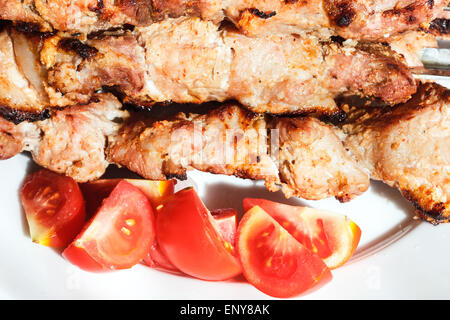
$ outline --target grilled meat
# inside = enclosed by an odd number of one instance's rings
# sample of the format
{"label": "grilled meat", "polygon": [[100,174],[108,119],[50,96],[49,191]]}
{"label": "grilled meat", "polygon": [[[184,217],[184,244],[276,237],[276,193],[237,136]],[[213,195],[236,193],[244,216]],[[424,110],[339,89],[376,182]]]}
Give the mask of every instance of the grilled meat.
{"label": "grilled meat", "polygon": [[215,110],[205,115],[194,115],[169,121],[147,121],[140,119],[131,122],[124,126],[117,136],[110,144],[108,150],[108,158],[111,162],[128,168],[149,179],[165,179],[169,177],[184,177],[187,170],[192,169],[253,179],[263,179],[269,191],[277,191],[279,184],[287,197],[294,196],[310,199],[321,199],[334,196],[343,201],[349,200],[365,191],[369,184],[368,175],[358,167],[344,149],[341,141],[331,127],[313,118],[271,118],[251,113],[232,104]]}
{"label": "grilled meat", "polygon": [[[439,12],[436,17],[437,19],[448,20],[450,19],[450,10],[443,10]],[[449,3],[447,1],[447,7],[446,5],[447,9],[449,7]]]}
{"label": "grilled meat", "polygon": [[339,34],[345,38],[349,38],[358,33],[365,33],[369,35],[365,39],[382,41],[387,38],[405,31],[415,30],[420,26],[426,26],[439,15],[447,4],[447,0],[437,1],[430,0],[416,1],[407,0],[397,1],[386,0],[378,1],[374,1],[360,0],[351,2],[344,0],[332,1],[331,8],[333,20],[337,25],[341,27]]}
{"label": "grilled meat", "polygon": [[432,83],[424,83],[411,100],[394,108],[344,106],[350,117],[338,129],[310,117],[275,117],[255,114],[231,104],[203,114],[182,114],[162,120],[143,112],[130,114],[121,110],[118,101],[110,95],[99,95],[96,102],[83,107],[77,106],[53,112],[51,119],[31,123],[23,122],[17,125],[0,119],[0,158],[7,158],[23,150],[30,150],[37,164],[74,177],[77,181],[87,181],[100,177],[109,163],[124,166],[145,177],[152,179],[183,178],[188,170],[192,169],[253,179],[263,179],[269,190],[274,191],[280,187],[286,195],[314,199],[319,199],[334,196],[344,202],[366,191],[370,178],[380,180],[400,190],[405,197],[415,204],[419,216],[433,223],[449,222],[450,169],[449,90]]}
{"label": "grilled meat", "polygon": [[44,76],[43,70],[40,64],[35,39],[31,39],[13,30],[7,31],[5,30],[0,33],[0,41],[2,44],[0,48],[0,107],[5,113],[9,110],[19,110],[23,112],[40,113],[48,106],[48,99],[44,89],[42,79]]}
{"label": "grilled meat", "polygon": [[20,126],[13,123],[7,120],[0,116],[0,160],[8,159],[25,150],[25,146],[27,145],[26,140],[35,140],[39,135],[35,129],[34,125],[27,122],[23,122]]}
{"label": "grilled meat", "polygon": [[379,1],[357,0],[309,0],[305,1],[291,0],[287,1],[273,0],[237,0],[233,1],[217,0],[103,0],[73,0],[69,1],[53,0],[0,0],[0,19],[29,23],[32,28],[47,31],[59,30],[74,33],[88,33],[92,31],[116,28],[129,24],[135,26],[146,26],[169,17],[193,16],[218,23],[226,18],[234,22],[241,31],[252,35],[276,31],[321,31],[321,29],[332,29],[333,33],[347,38],[371,40],[381,40],[404,31],[413,30],[432,21],[442,10],[447,2],[443,0],[402,0],[398,1],[388,0]]}
{"label": "grilled meat", "polygon": [[51,119],[33,122],[24,121],[16,125],[0,117],[0,159],[9,158],[22,151],[29,151],[36,163],[53,171],[70,176],[78,181],[83,182],[99,178],[104,172],[109,164],[105,158],[105,150],[108,137],[116,133],[124,119],[128,117],[128,112],[121,110],[122,106],[116,98],[109,94],[105,94],[94,97],[94,102],[87,105],[70,107],[63,110],[54,110]]}
{"label": "grilled meat", "polygon": [[243,178],[264,180],[268,190],[275,191],[281,187],[286,196],[296,196],[311,199],[320,199],[334,196],[343,201],[347,201],[362,193],[368,188],[369,180],[367,173],[360,169],[346,152],[341,141],[332,127],[314,118],[274,118],[252,113],[235,105],[227,105],[203,115],[178,115],[170,120],[144,119],[142,112],[127,120],[129,114],[121,110],[118,101],[110,95],[99,95],[96,102],[86,106],[76,106],[53,112],[51,119],[31,123],[25,122],[15,125],[0,118],[0,158],[8,158],[23,150],[30,151],[34,159],[39,165],[70,176],[81,182],[95,179],[101,176],[109,163],[127,167],[141,175],[150,179],[184,178],[187,170],[195,169],[219,174],[234,175]]}
{"label": "grilled meat", "polygon": [[349,123],[343,127],[344,131],[348,136],[345,140],[345,145],[357,158],[361,166],[369,171],[372,179],[381,180],[391,186],[399,189],[404,196],[415,204],[419,216],[434,223],[448,222],[450,218],[450,91],[438,85],[431,83],[426,83],[420,87],[417,93],[410,101],[393,109],[385,110],[374,108],[363,112],[359,107],[350,118]]}
{"label": "grilled meat", "polygon": [[251,38],[230,30],[218,30],[214,24],[193,18],[187,19],[168,19],[145,28],[140,28],[120,36],[105,36],[84,41],[60,35],[44,38],[39,46],[40,59],[47,71],[42,81],[51,106],[62,106],[89,102],[95,92],[106,87],[111,88],[123,95],[125,101],[140,105],[151,105],[156,102],[197,103],[235,99],[253,111],[273,113],[304,113],[331,114],[339,112],[333,99],[344,92],[378,98],[392,104],[406,101],[416,91],[416,85],[409,70],[400,57],[384,46],[379,44],[324,42],[314,36],[274,34]]}
{"label": "grilled meat", "polygon": [[393,37],[389,40],[389,44],[392,50],[404,56],[406,64],[411,68],[419,68],[424,66],[421,60],[422,53],[425,48],[438,48],[438,42],[436,36],[429,32],[421,31],[411,31],[400,35]]}
{"label": "grilled meat", "polygon": [[443,19],[439,18],[432,21],[427,31],[435,35],[437,38],[445,40],[449,40],[450,28],[450,19]]}

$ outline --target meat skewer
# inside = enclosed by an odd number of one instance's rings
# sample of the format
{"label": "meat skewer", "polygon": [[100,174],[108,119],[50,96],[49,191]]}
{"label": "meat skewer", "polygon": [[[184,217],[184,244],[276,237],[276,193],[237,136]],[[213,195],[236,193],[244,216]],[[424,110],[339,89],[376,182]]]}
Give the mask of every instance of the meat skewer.
{"label": "meat skewer", "polygon": [[146,121],[139,118],[126,124],[109,145],[107,152],[110,161],[128,168],[147,178],[158,180],[173,177],[184,178],[187,170],[193,169],[220,174],[232,175],[257,180],[264,180],[267,188],[272,191],[276,191],[280,185],[286,197],[294,196],[310,199],[321,199],[334,196],[342,201],[347,201],[364,192],[368,187],[369,182],[368,175],[358,167],[344,149],[341,141],[331,127],[314,118],[296,118],[270,117],[254,114],[234,105],[229,105],[212,111],[204,115],[194,115],[169,121]]}
{"label": "meat skewer", "polygon": [[[278,129],[279,146],[275,147],[278,153],[278,176],[286,196],[295,196],[310,199],[324,198],[310,196],[327,187],[337,191],[336,182],[350,191],[348,184],[354,185],[353,192],[346,192],[349,199],[366,189],[362,172],[368,172],[371,179],[380,180],[389,185],[400,190],[404,197],[413,203],[419,217],[433,223],[448,222],[450,218],[450,90],[433,83],[424,83],[410,101],[393,108],[382,108],[368,107],[366,111],[355,105],[348,109],[349,119],[341,126],[342,131],[323,124],[312,118],[278,118],[266,123],[266,127]],[[167,133],[179,129],[182,137],[189,137],[189,131],[196,118],[190,120],[189,125],[184,122],[158,122],[151,125],[141,122],[124,127],[109,148],[109,159],[147,177],[160,179],[166,174],[183,174],[187,166],[203,171],[216,172],[211,160],[220,148],[206,137],[202,148],[185,153],[180,152],[181,146],[190,145],[177,138],[171,144]],[[239,165],[238,169],[228,166],[216,173],[235,174],[254,179],[265,179],[267,188],[271,190],[277,175],[269,170],[255,172],[254,167]],[[220,136],[213,130],[208,133],[208,125],[214,128],[232,126],[240,122],[230,114],[226,117],[219,113],[210,115],[202,131],[204,135],[216,138]],[[246,148],[244,138],[239,145],[229,145],[231,150],[262,150],[255,147]],[[198,165],[193,160],[202,150],[206,152],[206,161]],[[345,147],[351,153],[346,153],[340,146],[337,136],[341,137]],[[268,153],[263,149],[259,159]],[[353,158],[358,162],[356,167]],[[162,146],[170,146],[167,150]]]}
{"label": "meat skewer", "polygon": [[[333,115],[339,111],[333,98],[342,94],[357,94],[378,98],[391,104],[405,102],[416,90],[416,84],[411,73],[400,57],[384,46],[379,44],[324,42],[314,36],[274,34],[251,38],[226,29],[218,31],[214,24],[197,19],[185,19],[168,19],[145,28],[138,28],[133,32],[118,36],[105,36],[84,41],[60,35],[47,37],[35,44],[14,47],[17,38],[25,37],[16,31],[1,35],[12,44],[14,53],[28,50],[31,57],[36,51],[40,54],[33,60],[43,62],[37,66],[37,70],[44,68],[44,72],[27,69],[33,77],[26,73],[22,77],[41,78],[43,95],[47,95],[48,106],[60,106],[88,103],[95,92],[106,87],[111,88],[123,95],[124,101],[140,105],[151,105],[157,102],[198,103],[217,101],[236,100],[254,112],[271,113],[309,113]],[[6,83],[15,79],[5,75],[2,80],[0,74],[0,80]],[[21,60],[11,55],[11,65]],[[16,68],[19,75],[22,68]]]}
{"label": "meat skewer", "polygon": [[310,199],[320,199],[334,196],[343,201],[348,201],[368,189],[369,181],[367,173],[360,169],[346,152],[341,141],[331,127],[314,118],[273,118],[252,113],[233,104],[214,110],[204,115],[178,116],[169,120],[156,121],[150,118],[144,119],[140,112],[130,119],[128,112],[120,110],[120,104],[112,95],[97,95],[97,102],[82,106],[75,106],[53,112],[51,119],[34,122],[23,122],[17,125],[0,118],[0,158],[6,159],[24,150],[30,151],[35,162],[54,171],[68,175],[81,182],[97,179],[103,174],[109,163],[125,166],[149,179],[162,180],[177,177],[184,180],[187,170],[196,169],[209,172],[265,181],[268,189],[274,191],[281,187],[286,196],[298,196]]}
{"label": "meat skewer", "polygon": [[402,32],[415,29],[432,21],[446,7],[446,0],[403,0],[399,1],[389,0],[378,1],[356,0],[310,0],[306,1],[252,0],[141,0],[135,1],[121,0],[117,1],[107,0],[73,0],[69,1],[53,0],[0,0],[0,19],[28,23],[27,28],[43,31],[67,31],[71,33],[88,33],[94,31],[121,27],[125,25],[146,26],[169,17],[193,16],[212,21],[217,24],[226,19],[232,21],[244,34],[251,35],[284,31],[294,32],[305,31],[315,31],[336,34],[346,38],[382,41],[391,36]]}
{"label": "meat skewer", "polygon": [[[428,83],[421,85],[411,100],[394,108],[357,108],[352,104],[345,108],[350,117],[340,128],[331,126],[310,117],[274,117],[254,114],[233,104],[226,105],[203,114],[179,115],[162,120],[122,110],[116,98],[103,94],[96,97],[97,101],[85,106],[76,106],[53,112],[52,118],[32,123],[23,122],[17,125],[0,118],[0,158],[8,158],[23,150],[30,150],[37,163],[52,170],[69,175],[81,182],[95,179],[101,176],[109,163],[124,166],[146,178],[155,179],[183,178],[188,170],[192,169],[253,179],[263,179],[268,190],[275,191],[280,187],[286,196],[295,196],[310,199],[321,199],[333,196],[344,202],[364,192],[369,187],[369,178],[380,180],[400,190],[416,207],[418,216],[434,223],[449,222],[450,172],[450,147],[449,90],[435,84]],[[59,138],[55,131],[63,133]]]}

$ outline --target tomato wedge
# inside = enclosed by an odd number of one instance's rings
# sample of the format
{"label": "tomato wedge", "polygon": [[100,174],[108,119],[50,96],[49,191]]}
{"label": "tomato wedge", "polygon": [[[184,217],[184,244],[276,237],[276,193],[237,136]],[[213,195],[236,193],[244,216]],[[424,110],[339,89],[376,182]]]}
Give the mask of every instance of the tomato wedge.
{"label": "tomato wedge", "polygon": [[84,228],[74,241],[64,250],[63,256],[72,263],[85,270],[92,271],[102,271],[129,268],[141,261],[149,251],[155,237],[154,233],[153,214],[152,208],[147,196],[136,187],[126,181],[120,181],[109,195],[103,202],[99,210]]}
{"label": "tomato wedge", "polygon": [[224,209],[216,209],[211,211],[211,214],[215,220],[224,239],[228,242],[234,247],[237,228],[237,210],[230,208]]}
{"label": "tomato wedge", "polygon": [[179,272],[179,269],[172,264],[162,251],[157,241],[154,241],[150,248],[149,252],[147,254],[143,259],[143,263],[147,266],[153,268],[162,269],[166,271],[175,272]]}
{"label": "tomato wedge", "polygon": [[[226,209],[220,209],[212,210],[211,214],[216,222],[219,230],[225,241],[229,242],[233,247],[235,243],[235,237],[237,226],[237,211],[234,209],[228,208]],[[151,248],[149,253],[144,259],[144,263],[149,266],[153,268],[160,268],[165,270],[174,272],[179,271],[167,258],[161,250],[156,240]]]}
{"label": "tomato wedge", "polygon": [[72,178],[55,173],[46,169],[42,169],[27,176],[20,191],[20,198],[28,223],[32,240],[37,243],[48,246],[58,248],[62,248],[66,246],[70,243],[82,228],[85,221],[85,207],[83,197],[78,185]]}
{"label": "tomato wedge", "polygon": [[161,181],[155,181],[143,179],[101,179],[96,181],[80,184],[81,190],[86,201],[86,210],[89,217],[96,213],[102,202],[112,191],[120,181],[124,180],[138,188],[148,197],[152,205],[153,209],[166,197],[174,193],[175,180]]}
{"label": "tomato wedge", "polygon": [[256,206],[260,207],[269,214],[284,228],[301,243],[307,248],[318,254],[322,258],[329,268],[334,269],[344,264],[353,254],[359,243],[361,235],[361,230],[355,223],[343,215],[323,210],[298,206],[292,206],[274,202],[263,199],[252,199],[248,198],[244,200],[244,208],[246,211]]}
{"label": "tomato wedge", "polygon": [[[108,197],[114,188],[120,181],[124,180],[138,188],[148,197],[155,213],[156,212],[155,208],[160,204],[163,199],[174,193],[175,180],[161,181],[155,181],[143,179],[102,179],[86,183],[80,185],[81,189],[86,200],[86,209],[89,215],[93,215],[101,205],[103,200]],[[144,264],[153,268],[161,268],[170,271],[178,271],[165,256],[161,251],[155,237],[155,240],[150,247],[149,251],[143,260]]]}
{"label": "tomato wedge", "polygon": [[319,283],[325,283],[331,279],[331,273],[321,258],[306,248],[288,233],[285,229],[260,207],[256,206],[245,213],[238,226],[237,239],[237,248],[244,275],[248,281],[261,291],[271,296],[282,298],[296,296],[311,288]]}
{"label": "tomato wedge", "polygon": [[156,232],[157,240],[164,254],[176,268],[185,273],[194,277],[206,280],[223,280],[231,278],[239,274],[241,270],[239,262],[234,255],[234,247],[221,236],[218,226],[211,214],[204,205],[193,188],[189,188],[179,191],[158,206],[156,217]]}

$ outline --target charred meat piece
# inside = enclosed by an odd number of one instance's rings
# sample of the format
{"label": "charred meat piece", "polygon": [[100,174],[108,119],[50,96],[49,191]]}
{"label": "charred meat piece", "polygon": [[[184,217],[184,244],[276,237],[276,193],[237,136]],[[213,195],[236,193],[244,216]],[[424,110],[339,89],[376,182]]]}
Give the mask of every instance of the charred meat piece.
{"label": "charred meat piece", "polygon": [[24,113],[37,114],[42,113],[48,106],[49,102],[45,91],[44,70],[39,61],[38,46],[40,40],[33,37],[26,37],[22,34],[13,30],[3,30],[0,34],[0,70],[0,113],[11,113],[11,110],[17,110]]}
{"label": "charred meat piece", "polygon": [[285,0],[237,0],[233,1],[213,0],[74,0],[67,1],[57,0],[0,0],[0,19],[29,23],[31,29],[39,29],[43,31],[59,30],[74,33],[86,33],[120,27],[124,25],[146,26],[163,19],[185,16],[198,17],[218,23],[225,19],[231,20],[244,33],[253,35],[283,31],[323,31],[323,29],[331,29],[332,33],[348,38],[382,41],[390,36],[409,30],[413,30],[432,21],[442,10],[446,4],[446,0],[387,0],[379,1],[357,0]]}
{"label": "charred meat piece", "polygon": [[280,185],[286,197],[294,196],[310,199],[321,199],[334,196],[343,201],[347,201],[362,193],[368,188],[369,180],[368,175],[360,169],[346,152],[339,138],[331,127],[314,118],[276,118],[254,114],[234,105],[229,105],[215,110],[205,115],[182,116],[170,121],[155,121],[138,119],[127,123],[109,145],[108,158],[111,162],[128,168],[149,179],[164,179],[174,177],[184,177],[187,170],[195,169],[218,174],[234,175],[242,178],[259,179],[265,180],[266,187],[272,191],[276,191]]}
{"label": "charred meat piece", "polygon": [[110,36],[79,42],[86,47],[81,53],[71,49],[67,42],[80,40],[56,36],[45,39],[41,53],[41,59],[48,71],[48,92],[52,105],[87,103],[94,92],[105,87],[111,87],[123,94],[125,101],[140,105],[150,105],[156,102],[199,103],[235,99],[254,112],[281,113],[307,113],[332,114],[338,111],[333,98],[345,92],[378,98],[392,104],[406,101],[417,89],[411,73],[400,57],[384,46],[375,44],[323,42],[314,36],[275,34],[252,38],[230,30],[218,30],[214,24],[193,18],[187,19],[168,19],[145,28],[138,28],[132,33],[117,37]]}
{"label": "charred meat piece", "polygon": [[9,20],[20,23],[27,24],[29,29],[50,32],[56,30],[67,31],[73,33],[85,33],[96,30],[113,28],[127,24],[139,25],[140,24],[148,24],[152,22],[151,15],[151,0],[139,0],[135,1],[127,0],[71,0],[67,1],[57,0],[0,0],[0,19]]}
{"label": "charred meat piece", "polygon": [[41,121],[31,122],[25,121],[15,125],[0,117],[0,159],[9,158],[22,151],[29,151],[36,163],[53,171],[73,177],[76,181],[83,182],[96,179],[102,175],[109,164],[105,157],[105,152],[108,136],[115,134],[123,120],[128,117],[128,112],[121,110],[122,106],[116,98],[109,94],[95,96],[95,102],[87,105],[70,107],[63,110],[54,110],[51,118]]}
{"label": "charred meat piece", "polygon": [[234,175],[244,178],[259,179],[265,179],[270,184],[279,182],[277,166],[270,156],[270,146],[268,142],[270,135],[264,116],[255,114],[240,108],[231,106],[214,110],[204,115],[193,114],[188,116],[183,113],[176,115],[173,119],[156,121],[152,118],[143,119],[142,114],[138,114],[124,125],[117,136],[112,141],[108,150],[108,156],[110,161],[127,167],[133,171],[149,179],[162,180],[172,177],[185,178],[187,169],[195,169],[219,174]]}
{"label": "charred meat piece", "polygon": [[8,121],[2,117],[0,117],[0,160],[8,159],[23,151],[25,149],[26,141],[27,139],[32,140],[39,135],[35,128],[32,124],[25,122],[21,125],[16,125],[12,122]]}
{"label": "charred meat piece", "polygon": [[361,112],[360,107],[351,117],[350,123],[343,126],[344,132],[348,135],[345,141],[345,145],[356,157],[361,166],[369,170],[372,179],[381,180],[391,186],[399,189],[405,198],[413,202],[416,207],[419,216],[433,223],[448,222],[450,218],[450,91],[436,84],[426,83],[419,87],[417,94],[408,102],[400,105],[393,109],[370,109],[366,112]]}
{"label": "charred meat piece", "polygon": [[371,41],[385,41],[392,36],[427,25],[441,13],[446,4],[446,0],[403,0],[399,1],[387,0],[379,1],[357,0],[315,0],[301,1],[295,0],[285,1],[271,0],[273,1],[261,0],[252,1],[246,0],[234,1],[225,10],[225,15],[237,25],[244,33],[252,35],[276,31],[299,32],[299,30],[316,31],[326,34],[331,28],[331,33],[347,39],[359,39]]}
{"label": "charred meat piece", "polygon": [[354,1],[344,0],[327,0],[327,10],[331,17],[331,21],[339,27],[338,30],[339,35],[345,38],[352,38],[359,33],[368,35],[364,39],[382,41],[392,36],[405,31],[415,30],[422,26],[426,26],[439,15],[447,4],[447,0],[421,0],[417,1],[411,0],[402,0],[398,1],[386,0],[378,1],[358,0]]}
{"label": "charred meat piece", "polygon": [[360,168],[342,146],[341,141],[333,127],[325,124],[314,118],[277,118],[272,124],[279,135],[279,174],[283,192],[288,197],[293,196],[316,200],[334,196],[342,202],[348,201],[367,190],[369,184],[367,172]]}
{"label": "charred meat piece", "polygon": [[[445,19],[438,18],[438,19],[433,20],[430,24],[427,30],[429,32],[433,34],[438,38],[446,40],[449,40],[450,36],[450,19],[447,18]],[[450,15],[450,11],[446,11],[446,15]]]}
{"label": "charred meat piece", "polygon": [[36,163],[51,170],[68,175],[81,182],[95,179],[101,176],[110,163],[125,167],[149,179],[185,178],[187,170],[195,169],[208,172],[264,181],[269,190],[276,191],[281,187],[287,197],[296,196],[311,199],[320,199],[334,196],[342,201],[347,201],[364,192],[369,187],[369,177],[346,152],[340,139],[331,127],[314,118],[282,118],[257,115],[235,105],[227,105],[204,114],[180,114],[167,121],[144,117],[144,113],[136,113],[128,119],[129,113],[121,110],[118,101],[110,95],[100,95],[97,102],[86,106],[77,106],[54,112],[51,119],[31,123],[26,121],[16,125],[0,119],[0,158],[8,158],[23,150],[30,151]]}

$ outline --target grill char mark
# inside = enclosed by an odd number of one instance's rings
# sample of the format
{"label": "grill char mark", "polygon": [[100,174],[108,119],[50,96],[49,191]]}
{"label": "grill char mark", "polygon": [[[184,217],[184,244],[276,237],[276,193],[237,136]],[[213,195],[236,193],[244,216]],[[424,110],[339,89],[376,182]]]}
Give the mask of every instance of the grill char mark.
{"label": "grill char mark", "polygon": [[89,7],[89,11],[90,9],[91,11],[96,13],[100,15],[101,14],[103,13],[104,5],[104,4],[103,0],[97,0],[97,6],[95,7]]}
{"label": "grill char mark", "polygon": [[337,26],[342,27],[348,27],[352,22],[356,14],[351,2],[347,2],[343,1],[342,3],[339,3],[335,9],[335,12],[331,12],[331,19]]}
{"label": "grill char mark", "polygon": [[432,21],[429,28],[432,30],[430,31],[434,31],[440,34],[444,34],[446,35],[450,33],[450,20],[438,18]]}
{"label": "grill char mark", "polygon": [[65,38],[61,40],[60,40],[58,44],[60,48],[66,51],[72,51],[74,52],[84,59],[88,59],[93,57],[98,53],[98,49],[95,48],[85,44],[79,40],[74,38]]}
{"label": "grill char mark", "polygon": [[9,121],[17,125],[18,124],[27,121],[32,122],[41,121],[50,118],[51,115],[49,110],[47,109],[41,112],[37,113],[29,111],[25,111],[16,109],[12,109],[7,106],[0,106],[0,116]]}
{"label": "grill char mark", "polygon": [[414,17],[414,12],[417,8],[416,4],[412,4],[400,9],[394,9],[383,12],[385,16],[393,16],[404,17],[404,21],[408,24],[415,24],[418,19],[415,15]]}
{"label": "grill char mark", "polygon": [[410,201],[416,210],[416,212],[420,218],[425,220],[435,225],[437,225],[442,222],[449,222],[450,217],[444,215],[445,204],[441,202],[433,205],[432,210],[426,210],[419,204],[419,200],[415,197],[414,197],[412,193],[407,190],[401,190],[402,195],[409,201]]}
{"label": "grill char mark", "polygon": [[267,13],[259,10],[255,8],[250,8],[252,9],[248,9],[252,14],[262,19],[268,19],[276,15],[276,11],[274,11]]}

